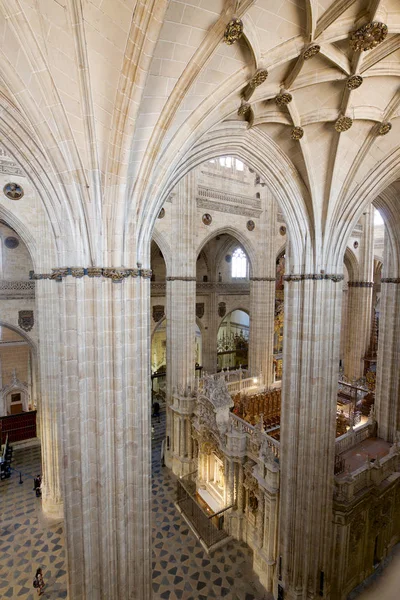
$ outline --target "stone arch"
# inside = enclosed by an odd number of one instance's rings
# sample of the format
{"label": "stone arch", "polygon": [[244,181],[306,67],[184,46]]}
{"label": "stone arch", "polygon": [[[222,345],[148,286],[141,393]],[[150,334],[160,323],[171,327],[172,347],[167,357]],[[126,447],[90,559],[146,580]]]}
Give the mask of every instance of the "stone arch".
{"label": "stone arch", "polygon": [[205,246],[214,238],[219,235],[228,234],[237,240],[244,250],[249,260],[250,274],[251,274],[257,263],[257,255],[251,243],[245,235],[239,230],[234,227],[230,226],[226,226],[210,232],[208,236],[202,240],[196,251],[197,256],[202,252]]}
{"label": "stone arch", "polygon": [[[230,155],[238,158],[259,173],[269,186],[270,190],[281,207],[288,230],[288,236],[292,245],[292,266],[295,271],[313,270],[312,265],[304,264],[304,255],[303,250],[306,238],[313,239],[314,235],[310,228],[308,210],[312,210],[308,191],[293,165],[276,143],[264,132],[256,128],[247,130],[243,123],[235,121],[228,123],[223,123],[204,135],[199,142],[188,148],[186,152],[178,153],[173,163],[168,163],[164,157],[165,165],[157,169],[156,180],[149,184],[147,195],[140,201],[146,203],[146,213],[138,229],[138,254],[147,254],[146,246],[157,215],[164,202],[178,181],[191,170],[204,162],[223,155]],[[150,209],[147,201],[155,203],[154,209]],[[307,254],[307,261],[313,261],[312,254]]]}
{"label": "stone arch", "polygon": [[161,232],[156,228],[154,228],[152,238],[162,252],[163,256],[165,262],[167,275],[170,274],[171,269],[172,253],[170,246],[168,242],[162,232]]}
{"label": "stone arch", "polygon": [[347,269],[349,276],[350,281],[359,281],[359,264],[357,259],[354,253],[348,246],[344,255],[344,263]]}
{"label": "stone arch", "polygon": [[227,313],[221,319],[218,324],[218,330],[222,323],[226,318],[229,315],[233,312],[237,310],[239,310],[245,313],[249,316],[249,321],[251,317],[249,309],[241,306],[237,306],[233,308]]}

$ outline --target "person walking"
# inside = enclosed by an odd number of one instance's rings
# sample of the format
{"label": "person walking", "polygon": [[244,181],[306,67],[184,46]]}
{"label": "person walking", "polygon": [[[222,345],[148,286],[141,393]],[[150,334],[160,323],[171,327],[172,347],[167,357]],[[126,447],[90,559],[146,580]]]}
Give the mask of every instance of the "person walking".
{"label": "person walking", "polygon": [[38,596],[41,596],[43,593],[43,589],[45,585],[43,578],[42,570],[43,569],[39,568],[36,570],[36,574],[35,577],[33,581],[33,586],[36,590],[37,588]]}

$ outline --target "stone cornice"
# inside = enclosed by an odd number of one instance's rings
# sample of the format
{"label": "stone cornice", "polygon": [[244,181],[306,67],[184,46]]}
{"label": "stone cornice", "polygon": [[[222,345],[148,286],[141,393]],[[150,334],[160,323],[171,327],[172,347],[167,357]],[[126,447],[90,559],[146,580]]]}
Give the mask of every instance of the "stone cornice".
{"label": "stone cornice", "polygon": [[111,267],[107,267],[103,268],[99,267],[70,267],[56,268],[52,269],[52,273],[37,274],[32,271],[30,273],[30,279],[33,280],[49,279],[59,281],[68,276],[71,276],[75,278],[81,278],[87,276],[91,278],[97,278],[101,277],[110,279],[114,282],[119,282],[128,277],[141,277],[147,279],[151,279],[152,271],[149,269],[142,269],[140,264],[138,262],[138,267],[129,269],[130,268],[119,267],[115,268]]}
{"label": "stone cornice", "polygon": [[166,276],[166,281],[179,281],[196,282],[196,277],[184,276],[168,276],[167,278]]}
{"label": "stone cornice", "polygon": [[383,278],[381,279],[381,283],[389,283],[400,284],[400,278],[396,278],[386,277],[388,278]]}
{"label": "stone cornice", "polygon": [[373,288],[374,284],[374,282],[364,281],[349,281],[348,284],[349,287],[366,288]]}
{"label": "stone cornice", "polygon": [[325,274],[319,273],[321,274],[298,274],[284,275],[283,279],[287,282],[297,282],[307,280],[330,280],[336,283],[344,280],[344,275],[340,274]]}
{"label": "stone cornice", "polygon": [[276,282],[276,277],[249,277],[250,281],[261,282],[266,282],[264,281],[271,282]]}

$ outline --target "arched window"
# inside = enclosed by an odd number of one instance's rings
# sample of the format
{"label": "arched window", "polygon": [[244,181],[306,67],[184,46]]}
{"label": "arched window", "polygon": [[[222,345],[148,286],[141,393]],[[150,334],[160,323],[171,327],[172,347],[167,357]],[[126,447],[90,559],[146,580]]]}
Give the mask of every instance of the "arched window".
{"label": "arched window", "polygon": [[232,255],[232,278],[246,278],[247,274],[247,263],[248,265],[247,257],[243,250],[239,246]]}

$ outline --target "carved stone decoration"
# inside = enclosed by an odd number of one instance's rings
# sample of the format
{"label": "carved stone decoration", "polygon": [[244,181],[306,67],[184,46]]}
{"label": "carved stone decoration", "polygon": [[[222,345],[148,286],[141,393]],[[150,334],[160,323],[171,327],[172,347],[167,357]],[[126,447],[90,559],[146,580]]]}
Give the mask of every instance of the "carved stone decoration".
{"label": "carved stone decoration", "polygon": [[71,268],[71,275],[76,278],[80,278],[84,276],[85,274],[85,269],[83,268]]}
{"label": "carved stone decoration", "polygon": [[280,225],[279,231],[280,235],[285,236],[286,234],[286,227],[282,225],[281,227]]}
{"label": "carved stone decoration", "polygon": [[103,268],[103,273],[104,277],[109,278],[114,282],[118,282],[125,278],[129,276],[129,272],[125,269],[109,268],[105,268],[104,270]]}
{"label": "carved stone decoration", "polygon": [[[142,278],[147,279],[151,279],[152,275],[152,270],[150,269],[140,269],[140,274]],[[134,277],[138,276],[135,273],[136,270],[132,270],[125,275],[126,276],[128,276],[130,274]]]}
{"label": "carved stone decoration", "polygon": [[389,133],[392,128],[392,124],[389,122],[382,122],[379,127],[378,131],[379,135],[385,135],[388,133]]}
{"label": "carved stone decoration", "polygon": [[3,189],[4,194],[10,199],[13,200],[19,200],[23,197],[24,193],[23,187],[16,183],[12,182],[5,185]]}
{"label": "carved stone decoration", "polygon": [[356,240],[353,244],[353,246],[356,250],[358,248],[359,244],[358,240],[357,242]]}
{"label": "carved stone decoration", "polygon": [[259,87],[262,83],[264,83],[268,76],[268,72],[267,69],[257,69],[253,76],[252,77],[249,82],[249,85],[253,88]]}
{"label": "carved stone decoration", "polygon": [[243,34],[243,22],[238,18],[231,19],[226,27],[224,34],[224,41],[227,45],[231,45],[238,41]]}
{"label": "carved stone decoration", "polygon": [[353,123],[353,121],[351,118],[344,115],[341,115],[337,120],[335,123],[335,130],[340,133],[346,131],[350,129]]}
{"label": "carved stone decoration", "polygon": [[246,116],[246,114],[250,111],[251,107],[251,104],[248,102],[243,102],[243,100],[241,104],[239,107],[237,112],[238,116]]}
{"label": "carved stone decoration", "polygon": [[160,219],[164,218],[165,214],[165,209],[163,208],[162,207],[158,215],[159,220]]}
{"label": "carved stone decoration", "polygon": [[90,267],[87,269],[87,273],[89,277],[100,277],[102,274],[102,269],[98,267]]}
{"label": "carved stone decoration", "polygon": [[163,305],[154,305],[152,314],[154,322],[158,322],[159,321],[165,316],[165,312],[164,307]]}
{"label": "carved stone decoration", "polygon": [[359,75],[353,75],[348,78],[346,85],[348,89],[353,90],[354,90],[360,87],[363,82],[363,78]]}
{"label": "carved stone decoration", "polygon": [[303,137],[304,133],[304,129],[302,127],[296,126],[292,128],[291,134],[291,138],[298,141],[299,140]]}
{"label": "carved stone decoration", "polygon": [[204,302],[202,303],[196,303],[196,315],[200,320],[204,315],[204,306],[205,306]]}
{"label": "carved stone decoration", "polygon": [[303,53],[303,58],[304,60],[308,60],[320,52],[320,46],[317,44],[311,44]]}
{"label": "carved stone decoration", "polygon": [[291,102],[292,100],[292,96],[290,93],[286,92],[282,92],[276,96],[275,99],[275,103],[279,106],[285,106]]}
{"label": "carved stone decoration", "polygon": [[224,302],[219,302],[218,307],[218,314],[221,318],[225,316],[226,312],[226,303]]}
{"label": "carved stone decoration", "polygon": [[207,213],[202,216],[202,222],[207,226],[211,224],[212,220],[212,216],[209,214]]}
{"label": "carved stone decoration", "polygon": [[10,249],[14,249],[18,247],[19,246],[19,242],[17,238],[10,236],[11,237],[7,237],[4,242],[5,246]]}
{"label": "carved stone decoration", "polygon": [[254,221],[251,220],[247,221],[247,222],[246,226],[249,231],[253,231],[255,229],[255,225]]}
{"label": "carved stone decoration", "polygon": [[23,310],[18,312],[18,323],[19,327],[25,331],[29,331],[33,328],[34,322],[34,314],[32,310]]}
{"label": "carved stone decoration", "polygon": [[385,39],[388,33],[387,25],[381,22],[374,21],[363,26],[351,33],[349,43],[351,48],[356,51],[367,51],[373,49]]}

